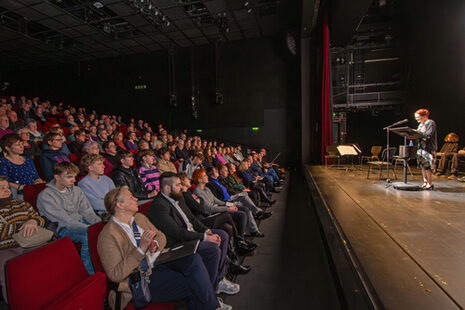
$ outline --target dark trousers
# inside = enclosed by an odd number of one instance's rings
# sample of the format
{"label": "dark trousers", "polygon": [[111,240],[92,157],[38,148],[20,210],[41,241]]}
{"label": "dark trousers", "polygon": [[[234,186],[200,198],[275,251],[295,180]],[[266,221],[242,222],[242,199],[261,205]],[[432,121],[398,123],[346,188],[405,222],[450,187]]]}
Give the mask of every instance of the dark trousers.
{"label": "dark trousers", "polygon": [[214,289],[216,290],[217,286],[221,279],[225,276],[227,269],[226,259],[229,242],[229,237],[227,233],[222,230],[212,229],[212,233],[220,235],[221,240],[221,244],[218,246],[211,242],[201,241],[199,245],[198,252],[202,259],[210,277],[210,280]]}
{"label": "dark trousers", "polygon": [[150,279],[150,286],[152,302],[167,302],[172,301],[187,300],[188,308],[194,310],[210,310],[217,309],[219,305],[215,292],[211,284],[208,272],[199,254],[195,254],[163,264],[154,266]]}
{"label": "dark trousers", "polygon": [[444,173],[446,172],[448,166],[448,162],[452,159],[455,153],[445,153],[439,158],[437,166],[437,172]]}
{"label": "dark trousers", "polygon": [[233,237],[238,235],[238,230],[237,232],[236,226],[231,216],[228,212],[222,212],[224,213],[219,213],[214,216],[204,218],[200,220],[204,225],[211,229],[219,229],[223,230],[227,232],[230,239],[230,241]]}
{"label": "dark trousers", "polygon": [[455,153],[452,158],[452,162],[451,173],[456,174],[457,174],[458,170],[458,168],[460,160],[465,160],[465,154],[461,154]]}

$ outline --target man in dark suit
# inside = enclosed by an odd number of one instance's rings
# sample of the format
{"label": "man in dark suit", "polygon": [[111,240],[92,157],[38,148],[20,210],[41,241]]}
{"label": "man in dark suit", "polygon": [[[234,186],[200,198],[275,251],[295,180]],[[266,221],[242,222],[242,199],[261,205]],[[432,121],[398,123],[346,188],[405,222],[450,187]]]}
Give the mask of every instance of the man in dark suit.
{"label": "man in dark suit", "polygon": [[182,187],[180,179],[177,175],[171,172],[165,172],[159,177],[160,187],[160,192],[154,199],[149,209],[147,216],[152,223],[165,234],[167,241],[167,248],[183,242],[193,240],[200,240],[198,252],[202,258],[209,273],[212,284],[218,293],[234,294],[238,293],[240,289],[239,285],[231,282],[225,278],[227,263],[226,258],[229,241],[229,236],[225,231],[216,229],[210,230],[197,219],[190,211],[183,199],[182,192]]}

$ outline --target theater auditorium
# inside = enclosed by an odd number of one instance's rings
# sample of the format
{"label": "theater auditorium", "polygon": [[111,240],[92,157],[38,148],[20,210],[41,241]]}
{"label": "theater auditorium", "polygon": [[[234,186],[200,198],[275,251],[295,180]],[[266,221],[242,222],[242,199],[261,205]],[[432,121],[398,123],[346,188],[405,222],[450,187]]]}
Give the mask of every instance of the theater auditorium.
{"label": "theater auditorium", "polygon": [[399,0],[4,0],[0,2],[0,310],[62,309],[227,310],[297,309],[342,310],[465,309],[465,151],[464,106],[465,1]]}

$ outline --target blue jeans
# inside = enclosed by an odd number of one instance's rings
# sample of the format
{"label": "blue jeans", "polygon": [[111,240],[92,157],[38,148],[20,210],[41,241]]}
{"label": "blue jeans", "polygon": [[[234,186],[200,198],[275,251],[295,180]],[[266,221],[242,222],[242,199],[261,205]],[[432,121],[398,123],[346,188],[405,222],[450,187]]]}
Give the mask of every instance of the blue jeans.
{"label": "blue jeans", "polygon": [[[81,258],[83,262],[86,269],[90,275],[94,274],[94,270],[91,259],[89,250],[88,241],[87,227],[64,227],[59,230],[59,235],[62,237],[69,237],[75,242],[79,242],[82,244],[81,251]],[[81,222],[88,225],[88,223],[84,221]]]}

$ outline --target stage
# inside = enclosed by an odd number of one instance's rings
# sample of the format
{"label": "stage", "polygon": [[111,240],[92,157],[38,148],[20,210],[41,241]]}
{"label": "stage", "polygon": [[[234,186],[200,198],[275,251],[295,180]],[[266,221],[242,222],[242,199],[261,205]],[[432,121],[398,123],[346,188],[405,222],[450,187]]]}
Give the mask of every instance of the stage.
{"label": "stage", "polygon": [[[321,201],[318,212],[320,217],[331,220],[321,222],[322,228],[340,237],[342,246],[336,251],[346,251],[345,256],[352,261],[354,271],[360,278],[360,287],[367,290],[367,297],[372,303],[374,309],[465,309],[465,183],[434,177],[435,191],[398,191],[391,186],[386,188],[386,181],[378,178],[378,171],[374,171],[367,180],[367,169],[366,164],[361,171],[358,165],[348,171],[331,167],[317,166],[306,166],[305,171],[308,183],[313,190],[314,201]],[[420,172],[412,167],[414,177],[409,176],[409,182],[422,184]],[[398,167],[397,172],[398,182],[402,182],[402,171]],[[342,289],[346,289],[347,282],[340,280]],[[332,253],[337,268],[338,261],[334,257],[341,253]],[[339,279],[344,279],[345,275],[339,274]],[[348,308],[351,302],[349,296]]]}

